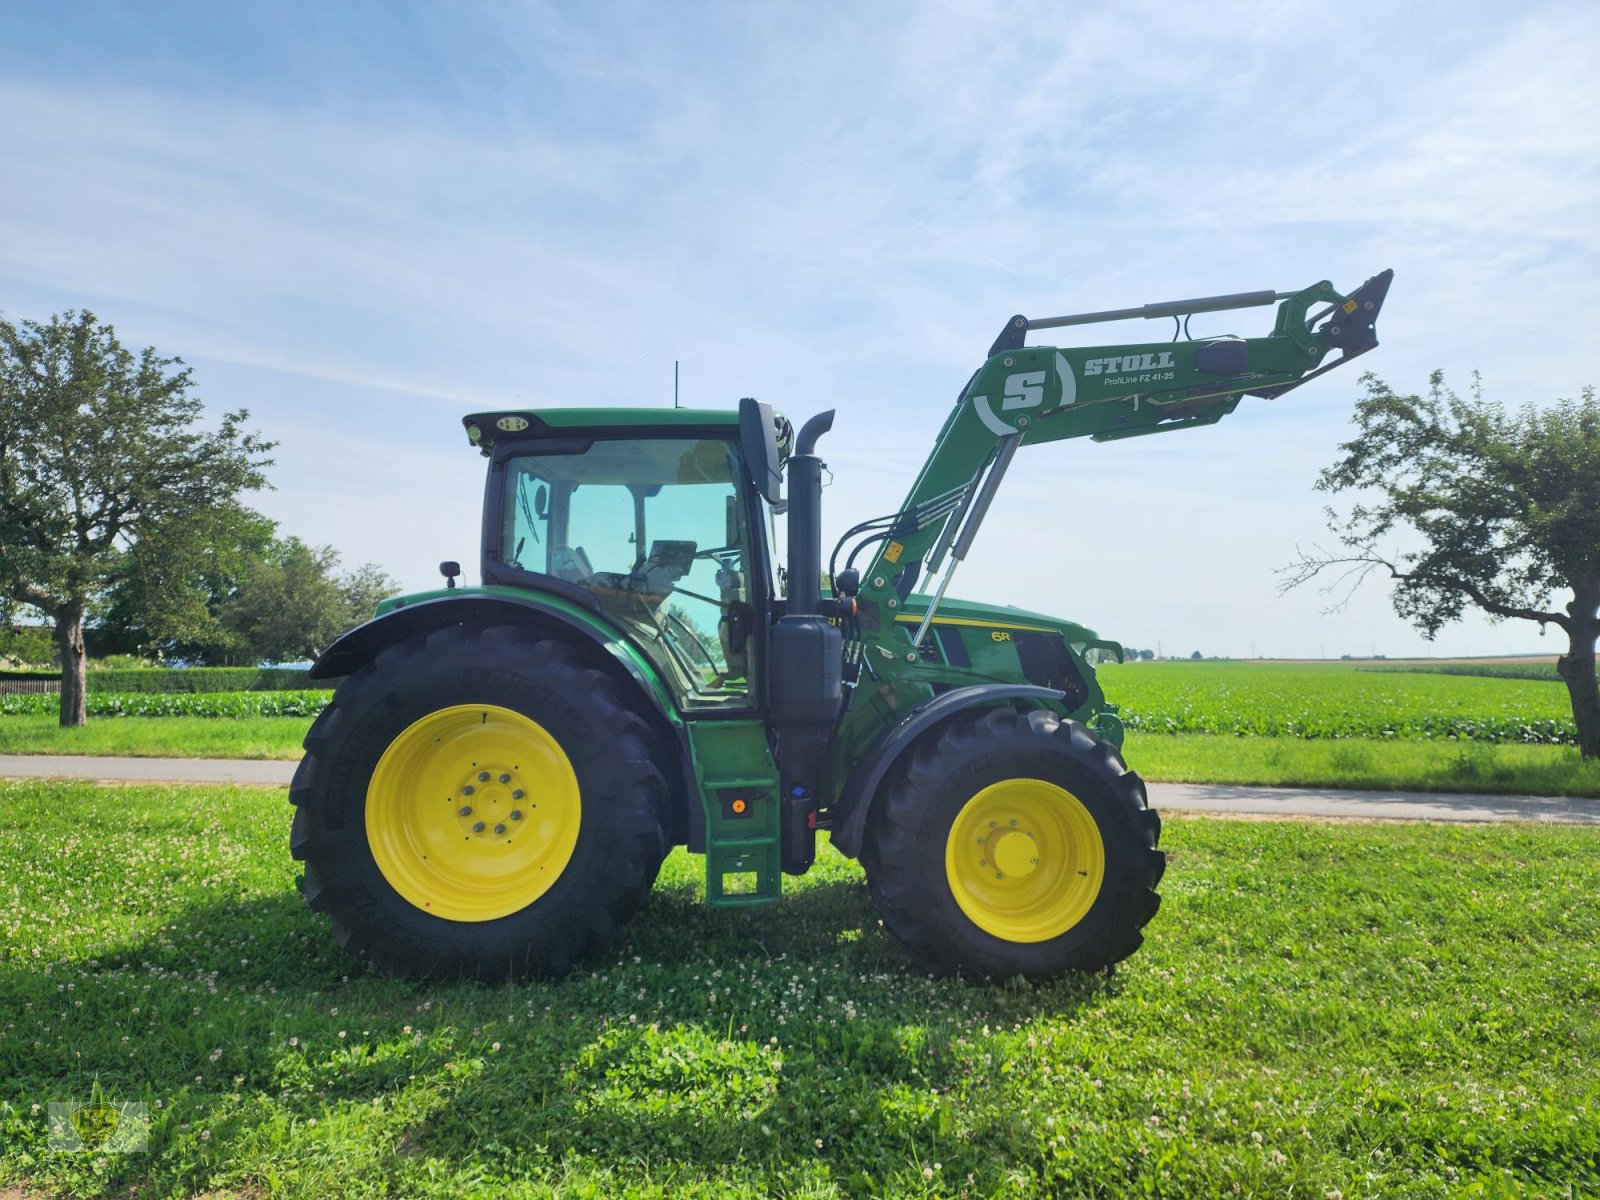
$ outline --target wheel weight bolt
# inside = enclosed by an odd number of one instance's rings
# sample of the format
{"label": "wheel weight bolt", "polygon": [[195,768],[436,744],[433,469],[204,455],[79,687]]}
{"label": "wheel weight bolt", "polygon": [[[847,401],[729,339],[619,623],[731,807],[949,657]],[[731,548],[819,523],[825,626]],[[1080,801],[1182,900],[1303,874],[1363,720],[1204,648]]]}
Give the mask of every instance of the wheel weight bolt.
{"label": "wheel weight bolt", "polygon": [[484,831],[486,827],[484,822],[478,821],[473,826],[473,832],[480,833]]}
{"label": "wheel weight bolt", "polygon": [[494,832],[498,835],[503,835],[506,831],[506,825],[502,823],[496,825],[494,828]]}
{"label": "wheel weight bolt", "polygon": [[463,817],[470,816],[474,810],[469,806],[463,805],[459,810],[459,815]]}

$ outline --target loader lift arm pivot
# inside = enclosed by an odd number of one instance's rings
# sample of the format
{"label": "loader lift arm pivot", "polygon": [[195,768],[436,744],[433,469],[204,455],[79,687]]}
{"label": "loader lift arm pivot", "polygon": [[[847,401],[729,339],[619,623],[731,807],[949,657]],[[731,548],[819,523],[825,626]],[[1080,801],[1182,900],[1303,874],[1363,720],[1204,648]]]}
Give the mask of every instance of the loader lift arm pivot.
{"label": "loader lift arm pivot", "polygon": [[[957,565],[964,558],[1012,456],[1021,447],[1080,437],[1106,441],[1214,424],[1233,411],[1244,396],[1274,398],[1377,346],[1375,325],[1393,274],[1386,269],[1346,295],[1325,280],[1294,292],[1257,291],[1043,319],[1011,318],[958,398],[900,511],[863,536],[881,541],[859,584],[859,640],[865,661],[876,674],[893,678],[917,664],[917,650],[898,636],[894,612],[918,583],[951,559],[914,641],[921,642]],[[1224,337],[1074,348],[1026,345],[1028,332],[1129,319],[1183,319],[1191,314],[1272,305],[1278,305],[1273,331],[1257,338]]]}

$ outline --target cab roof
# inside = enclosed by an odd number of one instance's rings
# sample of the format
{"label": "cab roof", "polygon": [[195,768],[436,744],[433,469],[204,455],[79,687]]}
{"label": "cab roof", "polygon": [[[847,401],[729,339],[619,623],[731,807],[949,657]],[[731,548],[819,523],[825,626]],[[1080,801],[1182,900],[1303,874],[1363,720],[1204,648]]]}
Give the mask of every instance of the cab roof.
{"label": "cab roof", "polygon": [[462,418],[469,442],[487,454],[498,438],[515,437],[519,439],[590,434],[609,437],[632,429],[647,434],[657,431],[692,430],[738,431],[738,414],[736,410],[653,408],[560,408],[507,410],[472,414]]}

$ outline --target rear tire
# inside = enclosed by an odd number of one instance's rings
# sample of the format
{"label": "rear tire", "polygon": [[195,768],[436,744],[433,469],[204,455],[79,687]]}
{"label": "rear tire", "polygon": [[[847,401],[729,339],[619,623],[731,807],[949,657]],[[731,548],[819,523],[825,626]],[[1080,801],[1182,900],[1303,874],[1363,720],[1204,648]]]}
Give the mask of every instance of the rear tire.
{"label": "rear tire", "polygon": [[340,946],[390,972],[416,976],[468,976],[492,979],[563,975],[578,958],[601,948],[646,899],[667,848],[661,825],[668,797],[655,730],[611,677],[587,665],[574,648],[521,627],[453,628],[401,641],[345,681],[310,730],[289,797],[296,807],[290,851],[306,864],[302,892],[311,909],[329,914]]}
{"label": "rear tire", "polygon": [[1077,723],[1048,712],[998,708],[961,715],[914,746],[874,810],[865,861],[873,901],[885,925],[923,967],[934,974],[1045,979],[1067,972],[1103,969],[1133,953],[1142,944],[1142,929],[1160,907],[1156,889],[1166,858],[1157,848],[1160,824],[1138,775],[1127,770],[1116,748]]}

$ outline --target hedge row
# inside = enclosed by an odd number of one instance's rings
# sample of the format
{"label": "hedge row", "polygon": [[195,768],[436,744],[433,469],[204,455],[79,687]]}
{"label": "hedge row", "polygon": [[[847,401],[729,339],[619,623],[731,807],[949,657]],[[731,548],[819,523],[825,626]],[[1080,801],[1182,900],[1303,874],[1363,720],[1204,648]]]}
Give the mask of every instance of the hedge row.
{"label": "hedge row", "polygon": [[[190,668],[128,668],[89,670],[86,675],[88,693],[201,693],[293,690],[319,686],[310,680],[308,670],[299,668],[213,667]],[[2,672],[0,679],[37,680],[59,680],[59,673],[23,672]]]}

